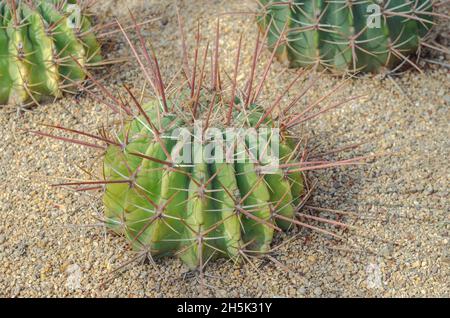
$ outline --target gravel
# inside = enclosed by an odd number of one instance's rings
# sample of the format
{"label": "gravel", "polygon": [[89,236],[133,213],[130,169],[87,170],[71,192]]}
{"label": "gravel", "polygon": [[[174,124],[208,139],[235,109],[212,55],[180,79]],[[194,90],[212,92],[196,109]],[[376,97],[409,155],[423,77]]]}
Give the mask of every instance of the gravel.
{"label": "gravel", "polygon": [[[112,271],[136,257],[124,239],[109,232],[96,220],[102,212],[101,193],[76,193],[50,185],[64,178],[88,178],[84,170],[99,174],[96,150],[37,137],[24,131],[43,128],[39,124],[48,123],[92,131],[106,122],[108,112],[88,95],[77,100],[70,96],[19,115],[6,109],[0,111],[0,297],[178,297],[211,296],[226,297],[449,297],[449,163],[449,116],[450,76],[446,68],[437,64],[425,64],[423,74],[410,70],[399,76],[382,78],[365,76],[352,80],[323,105],[356,95],[368,95],[305,124],[302,131],[321,152],[355,143],[366,142],[358,148],[336,155],[341,158],[370,154],[383,154],[367,164],[319,171],[310,174],[311,180],[319,182],[309,205],[352,212],[342,220],[357,228],[349,231],[316,224],[345,236],[342,241],[335,241],[322,234],[302,229],[293,241],[278,248],[273,256],[276,261],[255,260],[251,263],[235,264],[220,260],[208,265],[203,289],[195,275],[186,275],[187,270],[178,259],[162,259],[153,264],[132,262],[117,274]],[[144,35],[151,41],[157,53],[164,77],[168,79],[181,67],[181,55],[176,12],[172,1],[124,1],[102,1],[97,11],[103,20],[116,14],[124,22],[127,18],[124,3],[142,20],[158,16],[162,19],[146,25]],[[189,44],[193,42],[196,19],[202,17],[204,41],[213,39],[216,13],[222,12],[250,11],[253,1],[199,1],[176,1],[187,26]],[[221,15],[221,58],[225,70],[231,69],[240,32],[244,34],[243,63],[250,64],[256,29],[252,15]],[[99,75],[108,75],[107,84],[112,90],[124,81],[138,86],[143,77],[134,63],[115,65]],[[276,77],[283,67],[275,61],[262,100],[271,101],[292,78],[294,71],[290,70]],[[312,101],[338,83],[338,78],[324,74],[304,100]],[[114,35],[111,56],[122,56],[128,52],[124,40]],[[427,58],[448,63],[448,59],[436,53]],[[278,244],[290,236],[283,235],[276,239]],[[265,52],[261,60],[266,62],[271,54]],[[292,88],[293,93],[303,87],[300,83]]]}

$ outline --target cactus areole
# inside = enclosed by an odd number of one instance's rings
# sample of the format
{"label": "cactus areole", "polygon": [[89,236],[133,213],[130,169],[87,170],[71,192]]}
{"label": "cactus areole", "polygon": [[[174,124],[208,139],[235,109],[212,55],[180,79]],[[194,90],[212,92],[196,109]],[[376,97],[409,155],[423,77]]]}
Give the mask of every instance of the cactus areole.
{"label": "cactus areole", "polygon": [[84,80],[86,76],[84,67],[102,60],[100,53],[100,46],[92,32],[91,22],[87,16],[83,15],[81,7],[74,1],[48,0],[12,1],[0,0],[0,105],[25,105],[33,103],[37,103],[47,96],[57,98],[67,91],[72,91],[77,82]]}
{"label": "cactus areole", "polygon": [[313,0],[309,1],[299,0],[284,1],[266,0],[259,0],[260,6],[258,20],[258,24],[262,32],[267,33],[267,41],[270,49],[275,51],[276,56],[283,61],[287,61],[291,67],[300,67],[315,66],[321,68],[327,68],[336,73],[361,71],[377,73],[392,69],[403,62],[415,66],[409,56],[417,52],[433,24],[433,0],[391,0],[383,1],[369,0],[357,1]]}
{"label": "cactus areole", "polygon": [[[150,103],[145,108],[145,113],[126,124],[114,144],[108,147],[104,161],[105,194],[103,199],[108,226],[127,237],[137,250],[146,250],[153,256],[177,255],[191,268],[203,267],[209,259],[220,257],[239,258],[243,251],[257,255],[268,251],[275,231],[288,230],[293,224],[296,209],[303,191],[303,178],[301,172],[293,171],[300,166],[292,164],[296,157],[293,143],[278,134],[270,119],[261,108],[253,105],[246,111],[233,111],[233,126],[241,128],[235,131],[228,124],[214,129],[197,128],[199,122],[186,121],[175,113],[167,113]],[[278,166],[267,169],[273,162],[268,159],[275,149],[279,158]],[[225,118],[214,122],[227,122]],[[243,106],[239,102],[235,107]]]}

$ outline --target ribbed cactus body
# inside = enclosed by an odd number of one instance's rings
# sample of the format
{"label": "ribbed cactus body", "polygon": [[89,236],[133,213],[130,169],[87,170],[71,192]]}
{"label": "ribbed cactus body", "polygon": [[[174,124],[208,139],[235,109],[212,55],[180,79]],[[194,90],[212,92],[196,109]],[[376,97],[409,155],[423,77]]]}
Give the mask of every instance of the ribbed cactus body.
{"label": "ribbed cactus body", "polygon": [[290,1],[260,0],[261,8],[258,23],[263,32],[268,31],[268,45],[272,50],[275,46],[281,33],[285,30],[285,36],[279,43],[276,53],[279,59],[289,61],[290,67],[297,67],[316,66],[328,68],[336,72],[356,71],[377,72],[393,68],[411,54],[416,53],[422,39],[428,32],[432,25],[433,19],[430,13],[433,9],[432,0],[399,0],[379,1],[373,0],[351,1],[319,0],[294,0]]}
{"label": "ribbed cactus body", "polygon": [[[290,172],[281,166],[270,173],[262,173],[263,163],[250,161],[250,154],[245,155],[246,160],[240,160],[217,162],[213,160],[197,162],[192,158],[192,164],[169,164],[185,154],[181,147],[187,143],[192,150],[192,157],[196,155],[193,134],[184,139],[174,139],[168,138],[175,129],[186,128],[192,132],[192,124],[185,123],[173,114],[157,114],[154,107],[147,107],[148,121],[143,115],[125,125],[115,144],[109,146],[104,161],[104,175],[106,186],[104,197],[105,212],[108,226],[125,235],[137,250],[147,251],[153,256],[177,255],[191,268],[200,267],[210,259],[220,257],[239,258],[244,251],[258,255],[268,251],[275,231],[290,228],[296,212],[295,206],[303,192],[303,178],[300,172]],[[234,112],[234,123],[241,121],[240,127],[254,127],[264,112],[257,107],[253,107],[244,117],[241,112]],[[290,144],[281,138],[279,149],[280,164],[293,163],[296,157]],[[224,148],[225,157],[238,159],[238,149],[237,144],[229,148]],[[153,123],[165,138],[158,141],[149,123]],[[271,122],[267,118],[266,126]],[[225,127],[221,130],[225,135]]]}
{"label": "ribbed cactus body", "polygon": [[76,86],[75,82],[83,81],[86,75],[83,69],[87,64],[101,61],[100,47],[92,31],[91,24],[87,16],[83,16],[78,5],[69,1],[48,0],[24,1],[19,2],[0,0],[0,105],[4,104],[19,105],[31,102],[39,102],[46,96],[60,97],[64,91],[71,91]]}

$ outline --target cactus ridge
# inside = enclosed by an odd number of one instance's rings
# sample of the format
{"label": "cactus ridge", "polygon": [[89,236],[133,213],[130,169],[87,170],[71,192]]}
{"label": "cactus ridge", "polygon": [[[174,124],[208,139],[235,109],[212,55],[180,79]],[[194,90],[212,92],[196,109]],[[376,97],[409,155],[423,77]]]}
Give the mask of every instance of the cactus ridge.
{"label": "cactus ridge", "polygon": [[86,76],[84,68],[101,61],[100,46],[93,32],[89,17],[82,12],[82,6],[75,1],[49,0],[9,1],[0,0],[0,105],[16,105],[25,106],[29,104],[37,104],[45,97],[61,97],[64,92],[72,92],[78,83],[84,80]]}
{"label": "cactus ridge", "polygon": [[[97,98],[119,117],[119,123],[111,131],[101,130],[99,135],[56,126],[50,128],[79,136],[75,139],[38,131],[32,133],[84,146],[100,151],[104,154],[102,179],[82,182],[59,183],[59,186],[71,187],[77,191],[92,191],[103,190],[104,222],[108,227],[125,236],[139,255],[153,261],[156,257],[177,256],[191,269],[199,270],[201,275],[208,261],[222,257],[235,261],[265,256],[273,250],[272,241],[276,233],[296,228],[307,228],[340,239],[338,234],[309,222],[318,222],[346,228],[344,223],[304,213],[305,202],[311,194],[312,188],[305,176],[305,171],[360,163],[366,156],[332,162],[319,157],[310,161],[307,145],[293,128],[358,97],[352,97],[327,107],[320,106],[323,100],[343,84],[337,85],[330,93],[306,106],[303,111],[296,112],[292,109],[311,86],[298,95],[286,106],[280,105],[289,90],[307,72],[302,69],[270,105],[263,106],[259,97],[273,60],[267,62],[260,77],[257,68],[261,53],[262,41],[258,39],[255,46],[252,66],[244,84],[238,83],[242,35],[237,50],[234,72],[225,86],[220,69],[219,58],[220,29],[218,20],[214,48],[200,49],[200,28],[198,26],[192,64],[187,51],[183,49],[183,83],[181,87],[166,87],[154,51],[146,46],[138,24],[134,21],[140,47],[135,47],[124,29],[119,25],[135,56],[145,77],[145,87],[151,87],[151,97],[146,99],[142,90],[125,87],[126,93],[118,96],[96,81],[103,98]],[[206,147],[210,141],[208,128],[215,128],[213,136],[224,136],[230,128],[251,130],[240,139],[233,139],[231,144],[216,144],[211,153],[215,155],[222,150],[225,155],[223,161],[213,160],[204,157],[197,161],[196,141]],[[278,138],[279,163],[271,173],[265,173],[268,163],[263,154],[270,155],[264,142],[254,149],[255,132],[269,140]],[[173,138],[175,131],[184,129],[186,138]],[[182,23],[180,19],[181,38],[185,39]],[[210,76],[205,74],[211,59]],[[181,156],[192,160],[180,161]],[[135,91],[139,91],[142,97],[137,97]],[[314,77],[309,77],[312,83],[316,82]],[[212,80],[206,84],[207,76]],[[184,39],[182,48],[187,47]]]}
{"label": "cactus ridge", "polygon": [[[318,0],[305,1],[301,0],[282,1],[268,0],[259,0],[259,13],[257,22],[262,32],[267,32],[267,44],[272,51],[276,47],[276,56],[283,61],[288,61],[290,67],[305,67],[326,68],[336,73],[355,72],[369,72],[378,73],[386,71],[407,63],[420,70],[416,64],[409,56],[420,51],[421,47],[436,47],[426,43],[429,31],[434,24],[434,18],[442,16],[433,10],[437,2],[432,0],[387,0],[383,1],[371,0],[352,1]],[[274,45],[282,38],[282,45]]]}

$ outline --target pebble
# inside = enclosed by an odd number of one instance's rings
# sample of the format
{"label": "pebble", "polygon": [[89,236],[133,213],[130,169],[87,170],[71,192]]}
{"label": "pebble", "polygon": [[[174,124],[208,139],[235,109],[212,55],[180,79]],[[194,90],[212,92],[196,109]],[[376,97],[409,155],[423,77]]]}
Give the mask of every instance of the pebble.
{"label": "pebble", "polygon": [[420,261],[416,261],[412,263],[411,266],[412,268],[416,268],[420,267],[421,263],[420,265]]}
{"label": "pebble", "polygon": [[322,289],[320,287],[316,287],[314,290],[314,295],[317,296],[321,296],[322,294]]}
{"label": "pebble", "polygon": [[428,184],[430,185],[427,185],[423,193],[425,194],[423,195],[430,195],[434,193],[434,189],[433,189],[432,185]]}

